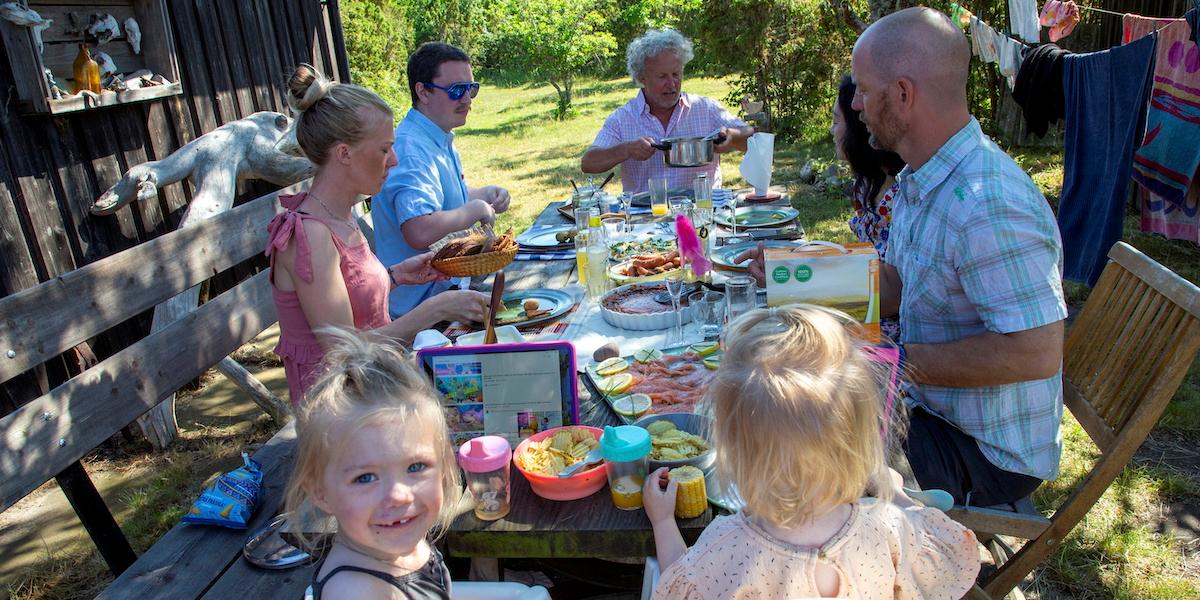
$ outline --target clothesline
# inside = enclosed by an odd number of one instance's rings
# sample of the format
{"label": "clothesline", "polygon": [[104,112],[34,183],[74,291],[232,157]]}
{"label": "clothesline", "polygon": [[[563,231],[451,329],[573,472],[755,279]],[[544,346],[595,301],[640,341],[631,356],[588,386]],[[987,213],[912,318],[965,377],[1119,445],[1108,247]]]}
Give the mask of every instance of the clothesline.
{"label": "clothesline", "polygon": [[1127,13],[1118,12],[1105,9],[1087,6],[1080,4],[1075,5],[1082,10],[1086,10],[1101,13],[1123,17]]}

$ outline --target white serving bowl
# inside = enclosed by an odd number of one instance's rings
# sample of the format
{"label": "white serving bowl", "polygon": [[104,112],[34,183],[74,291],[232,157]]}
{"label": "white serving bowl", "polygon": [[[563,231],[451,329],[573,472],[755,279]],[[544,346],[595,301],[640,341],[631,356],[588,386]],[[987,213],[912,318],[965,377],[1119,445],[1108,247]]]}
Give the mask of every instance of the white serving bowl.
{"label": "white serving bowl", "polygon": [[[614,311],[604,306],[604,300],[628,289],[647,287],[665,291],[665,283],[648,282],[623,285],[611,290],[602,297],[600,303],[600,309],[603,319],[612,326],[624,329],[641,331],[664,330],[673,327],[675,323],[675,315],[670,306],[664,304],[661,312],[634,314]],[[683,306],[681,310],[681,322],[685,324],[691,321],[692,313],[690,306]]]}

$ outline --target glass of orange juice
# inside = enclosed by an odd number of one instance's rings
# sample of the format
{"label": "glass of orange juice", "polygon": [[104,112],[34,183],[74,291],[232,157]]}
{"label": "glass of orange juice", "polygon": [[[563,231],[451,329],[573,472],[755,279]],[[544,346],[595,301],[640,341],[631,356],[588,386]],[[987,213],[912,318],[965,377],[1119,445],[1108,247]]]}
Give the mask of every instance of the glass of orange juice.
{"label": "glass of orange juice", "polygon": [[668,214],[669,210],[667,201],[668,183],[666,177],[650,177],[648,183],[652,216],[664,216]]}

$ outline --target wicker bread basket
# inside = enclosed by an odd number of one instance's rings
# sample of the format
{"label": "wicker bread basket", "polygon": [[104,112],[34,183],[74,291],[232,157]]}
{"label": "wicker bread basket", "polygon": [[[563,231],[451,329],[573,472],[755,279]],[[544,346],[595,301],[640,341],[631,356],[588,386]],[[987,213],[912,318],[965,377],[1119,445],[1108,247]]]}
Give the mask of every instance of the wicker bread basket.
{"label": "wicker bread basket", "polygon": [[511,263],[514,259],[518,249],[516,245],[507,251],[496,251],[466,256],[436,259],[431,262],[432,266],[439,271],[451,277],[471,277],[484,275],[498,271]]}
{"label": "wicker bread basket", "polygon": [[[518,245],[514,239],[511,228],[500,236],[496,236],[489,226],[483,225],[464,231],[452,233],[429,247],[436,253],[430,264],[440,272],[452,277],[471,277],[484,275],[498,271],[513,261],[518,250]],[[480,253],[480,246],[487,251]]]}

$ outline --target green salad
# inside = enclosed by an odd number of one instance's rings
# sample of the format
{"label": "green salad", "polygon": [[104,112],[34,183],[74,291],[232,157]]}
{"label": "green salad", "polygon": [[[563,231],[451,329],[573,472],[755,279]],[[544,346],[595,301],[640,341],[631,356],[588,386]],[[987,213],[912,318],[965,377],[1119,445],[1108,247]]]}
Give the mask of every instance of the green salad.
{"label": "green salad", "polygon": [[610,259],[616,261],[622,261],[637,255],[655,252],[667,252],[676,249],[676,241],[672,238],[654,237],[642,240],[623,241],[610,244]]}

